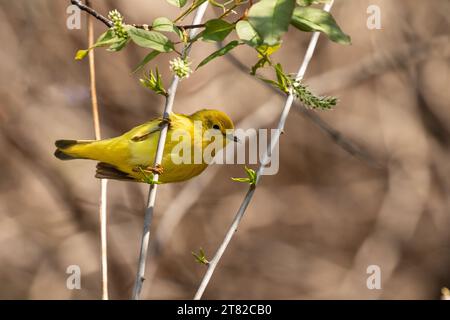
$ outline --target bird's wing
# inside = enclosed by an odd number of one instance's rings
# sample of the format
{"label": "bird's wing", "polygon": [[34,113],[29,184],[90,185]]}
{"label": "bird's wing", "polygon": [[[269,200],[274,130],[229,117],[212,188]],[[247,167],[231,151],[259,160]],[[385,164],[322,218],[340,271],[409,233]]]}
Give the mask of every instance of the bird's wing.
{"label": "bird's wing", "polygon": [[147,139],[153,134],[160,131],[161,129],[162,118],[158,118],[151,121],[136,127],[127,133],[129,134],[130,138],[130,140],[134,142],[139,142]]}

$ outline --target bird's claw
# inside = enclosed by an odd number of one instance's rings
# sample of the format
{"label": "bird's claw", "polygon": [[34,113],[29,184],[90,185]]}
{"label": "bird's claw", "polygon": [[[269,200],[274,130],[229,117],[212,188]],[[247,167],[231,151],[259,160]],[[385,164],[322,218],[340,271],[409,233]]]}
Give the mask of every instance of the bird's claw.
{"label": "bird's claw", "polygon": [[164,118],[160,121],[159,126],[162,127],[165,125],[167,125],[170,130],[171,124],[171,119],[168,117],[162,117]]}
{"label": "bird's claw", "polygon": [[140,166],[133,168],[133,171],[136,172],[141,172],[149,174],[156,174],[161,175],[164,171],[163,167],[160,165],[158,164],[153,167],[152,166],[144,167]]}
{"label": "bird's claw", "polygon": [[163,167],[159,164],[158,164],[156,165],[154,166],[156,167],[151,167],[145,168],[155,174],[161,175],[164,171]]}

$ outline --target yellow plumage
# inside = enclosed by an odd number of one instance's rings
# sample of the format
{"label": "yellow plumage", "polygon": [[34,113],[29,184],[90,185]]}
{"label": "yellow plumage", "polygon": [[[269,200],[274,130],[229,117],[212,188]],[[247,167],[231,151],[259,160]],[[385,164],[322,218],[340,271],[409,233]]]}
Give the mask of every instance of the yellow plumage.
{"label": "yellow plumage", "polygon": [[[55,152],[56,157],[63,160],[80,159],[89,159],[98,161],[96,177],[121,180],[146,181],[148,169],[160,172],[160,168],[152,168],[159,138],[162,118],[158,118],[138,126],[118,137],[96,141],[92,140],[58,140],[55,144],[57,148]],[[169,127],[163,157],[161,164],[162,172],[159,177],[160,183],[167,183],[187,180],[200,174],[209,165],[203,161],[200,163],[194,164],[194,154],[196,150],[204,150],[211,141],[202,137],[205,130],[217,130],[225,138],[223,148],[228,140],[226,130],[234,128],[233,122],[225,113],[215,110],[201,110],[189,116],[185,115],[172,113],[169,117]],[[191,149],[192,160],[188,163],[177,164],[173,162],[171,154],[179,140],[172,141],[173,132],[185,132],[189,133],[190,140],[181,142],[187,144],[186,147]],[[194,121],[201,121],[202,131],[194,130]]]}

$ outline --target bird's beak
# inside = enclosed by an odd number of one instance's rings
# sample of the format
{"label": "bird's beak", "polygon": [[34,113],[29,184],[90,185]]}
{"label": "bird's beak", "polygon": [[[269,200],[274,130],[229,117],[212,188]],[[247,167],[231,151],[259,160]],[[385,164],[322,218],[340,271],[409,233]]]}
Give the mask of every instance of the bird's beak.
{"label": "bird's beak", "polygon": [[238,137],[231,133],[227,133],[225,136],[228,140],[240,143],[241,141]]}

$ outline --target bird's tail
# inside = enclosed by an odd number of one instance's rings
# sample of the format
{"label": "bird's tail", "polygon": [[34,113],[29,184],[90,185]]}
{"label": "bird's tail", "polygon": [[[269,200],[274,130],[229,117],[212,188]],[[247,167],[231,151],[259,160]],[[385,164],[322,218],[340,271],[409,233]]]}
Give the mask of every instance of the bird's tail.
{"label": "bird's tail", "polygon": [[57,148],[54,154],[58,159],[62,160],[85,159],[99,160],[97,157],[97,150],[99,146],[97,145],[98,141],[92,140],[58,140],[54,143]]}

